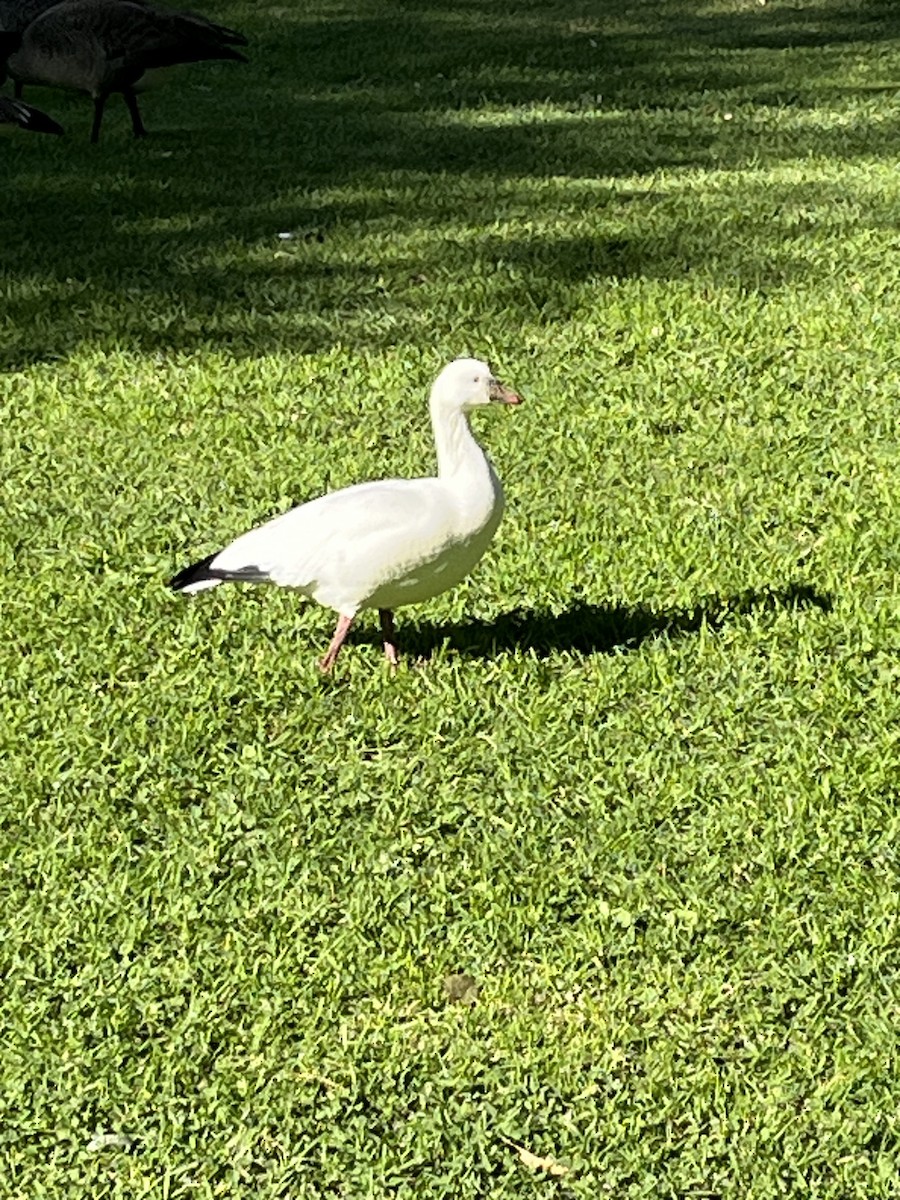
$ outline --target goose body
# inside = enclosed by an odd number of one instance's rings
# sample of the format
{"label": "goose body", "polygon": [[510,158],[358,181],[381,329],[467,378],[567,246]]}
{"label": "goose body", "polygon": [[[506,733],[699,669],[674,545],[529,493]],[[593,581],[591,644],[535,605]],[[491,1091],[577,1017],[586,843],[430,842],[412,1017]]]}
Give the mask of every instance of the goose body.
{"label": "goose body", "polygon": [[174,589],[194,593],[228,581],[269,582],[295,589],[340,614],[334,639],[321,665],[325,671],[333,665],[353,618],[364,608],[380,610],[387,658],[395,663],[392,616],[395,608],[428,600],[460,582],[483,556],[500,522],[505,502],[499,478],[469,429],[468,412],[491,403],[518,404],[521,398],[498,382],[484,362],[460,358],[440,373],[431,391],[430,408],[438,461],[438,476],[418,479],[388,479],[355,485],[312,500],[240,536],[226,548],[181,571],[169,583]]}
{"label": "goose body", "polygon": [[0,95],[0,125],[13,126],[34,132],[49,133],[59,135],[63,133],[62,127],[40,110],[36,109],[20,100],[7,97]]}
{"label": "goose body", "polygon": [[145,84],[148,73],[173,65],[213,59],[247,60],[233,46],[246,44],[243,35],[193,14],[160,8],[140,0],[64,0],[37,13],[18,36],[20,44],[7,55],[7,70],[15,82],[17,98],[25,85],[34,84],[86,92],[94,101],[94,121],[90,140],[98,142],[105,102],[112,93],[120,92],[129,108],[135,137],[145,134],[135,94]]}

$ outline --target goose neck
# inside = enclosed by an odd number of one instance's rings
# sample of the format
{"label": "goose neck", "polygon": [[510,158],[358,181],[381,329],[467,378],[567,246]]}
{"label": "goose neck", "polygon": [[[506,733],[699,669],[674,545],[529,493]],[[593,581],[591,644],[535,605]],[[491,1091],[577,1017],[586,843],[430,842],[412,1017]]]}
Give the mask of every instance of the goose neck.
{"label": "goose neck", "polygon": [[484,454],[471,432],[467,415],[459,409],[443,410],[436,407],[432,410],[432,421],[438,464],[438,477],[445,479],[485,471],[487,463]]}

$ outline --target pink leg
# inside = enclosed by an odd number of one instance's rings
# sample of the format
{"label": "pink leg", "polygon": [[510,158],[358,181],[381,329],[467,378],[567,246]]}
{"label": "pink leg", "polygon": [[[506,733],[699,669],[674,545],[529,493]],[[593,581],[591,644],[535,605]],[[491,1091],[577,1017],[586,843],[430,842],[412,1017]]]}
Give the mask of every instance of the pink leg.
{"label": "pink leg", "polygon": [[379,614],[381,625],[385,657],[392,667],[396,667],[398,663],[398,656],[395,638],[395,634],[392,611],[384,609],[379,609]]}
{"label": "pink leg", "polygon": [[353,622],[353,618],[341,615],[338,620],[332,640],[326,653],[319,663],[320,670],[325,674],[330,671],[337,659],[342,645]]}

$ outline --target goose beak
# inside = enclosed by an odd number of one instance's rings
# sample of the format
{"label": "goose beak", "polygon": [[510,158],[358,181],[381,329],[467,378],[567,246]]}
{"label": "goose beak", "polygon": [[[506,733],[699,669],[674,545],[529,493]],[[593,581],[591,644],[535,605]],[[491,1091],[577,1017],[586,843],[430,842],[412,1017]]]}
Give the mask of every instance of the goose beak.
{"label": "goose beak", "polygon": [[522,397],[518,394],[505,386],[497,380],[492,380],[489,389],[490,402],[508,405],[518,405],[522,403]]}

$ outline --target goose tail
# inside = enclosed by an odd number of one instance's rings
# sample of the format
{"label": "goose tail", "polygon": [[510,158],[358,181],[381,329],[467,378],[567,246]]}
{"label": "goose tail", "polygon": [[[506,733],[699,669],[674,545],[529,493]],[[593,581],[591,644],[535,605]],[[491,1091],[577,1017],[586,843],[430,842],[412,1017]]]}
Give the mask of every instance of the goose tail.
{"label": "goose tail", "polygon": [[178,13],[172,16],[172,29],[176,36],[174,43],[158,47],[157,52],[163,58],[172,53],[174,62],[185,62],[215,59],[248,62],[246,56],[234,47],[247,45],[247,39],[237,31],[218,25],[192,13]]}
{"label": "goose tail", "polygon": [[238,582],[259,584],[269,582],[271,577],[268,570],[251,563],[242,564],[231,569],[215,565],[225,552],[220,551],[184,568],[168,581],[168,586],[173,590],[191,594],[214,587],[223,582]]}
{"label": "goose tail", "polygon": [[0,97],[0,123],[6,123],[16,125],[23,129],[33,132],[60,135],[64,133],[60,125],[46,114],[21,101],[7,97]]}
{"label": "goose tail", "polygon": [[167,582],[167,586],[174,591],[179,591],[191,594],[214,587],[225,581],[224,573],[215,571],[211,565],[218,554],[213,554],[182,569]]}

